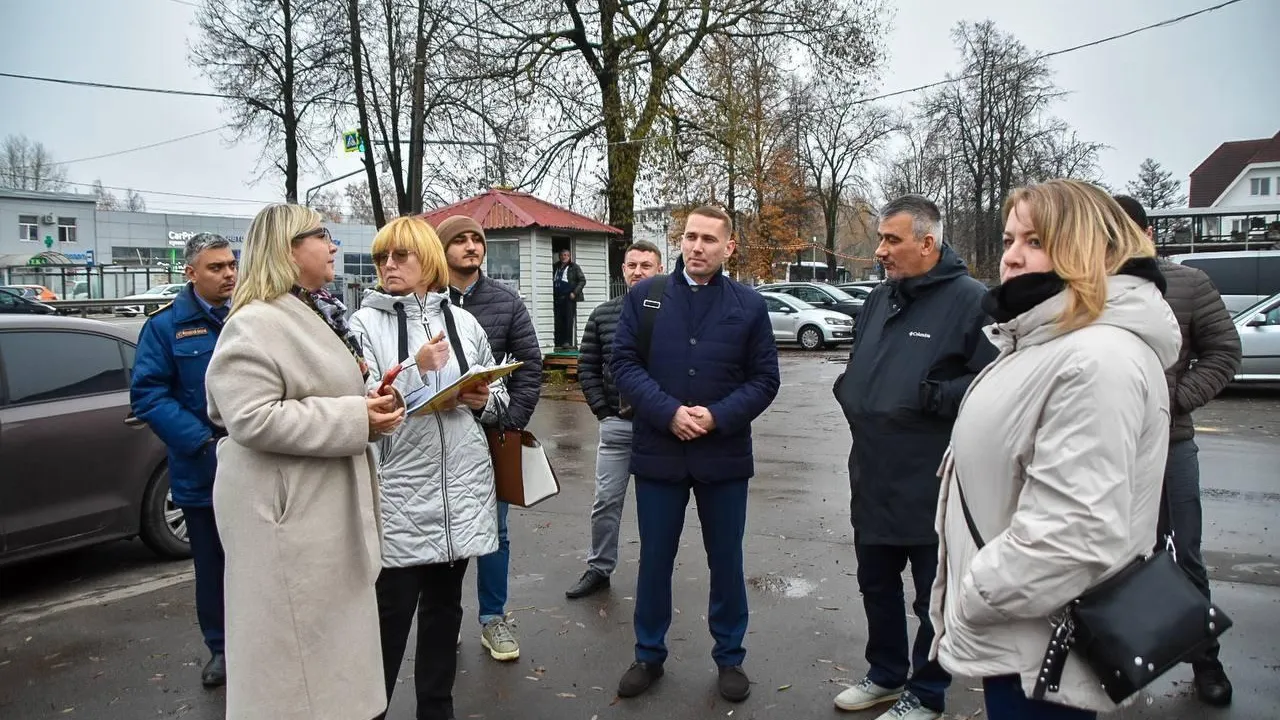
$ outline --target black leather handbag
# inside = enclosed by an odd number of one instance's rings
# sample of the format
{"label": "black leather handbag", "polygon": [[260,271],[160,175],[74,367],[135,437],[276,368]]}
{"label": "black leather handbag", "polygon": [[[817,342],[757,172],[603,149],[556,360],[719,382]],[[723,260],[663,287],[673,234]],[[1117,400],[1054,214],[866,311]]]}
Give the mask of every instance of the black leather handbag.
{"label": "black leather handbag", "polygon": [[[1165,548],[1135,559],[1130,565],[1086,591],[1050,621],[1054,626],[1032,697],[1042,701],[1046,692],[1057,692],[1068,652],[1075,651],[1095,673],[1109,697],[1118,704],[1178,664],[1201,653],[1233,624],[1229,617],[1203,596],[1176,562],[1167,498],[1162,494],[1160,506],[1161,526],[1169,529],[1165,537]],[[957,482],[962,508],[970,534],[979,548],[985,545],[971,515],[958,477]]]}

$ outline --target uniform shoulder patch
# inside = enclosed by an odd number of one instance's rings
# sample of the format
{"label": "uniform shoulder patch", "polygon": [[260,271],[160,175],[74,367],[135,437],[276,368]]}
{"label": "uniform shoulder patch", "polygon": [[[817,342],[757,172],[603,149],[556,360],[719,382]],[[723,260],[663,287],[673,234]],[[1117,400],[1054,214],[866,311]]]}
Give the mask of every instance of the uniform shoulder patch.
{"label": "uniform shoulder patch", "polygon": [[161,306],[155,310],[147,314],[147,317],[153,317],[158,314],[164,311],[170,309],[173,305],[172,301]]}

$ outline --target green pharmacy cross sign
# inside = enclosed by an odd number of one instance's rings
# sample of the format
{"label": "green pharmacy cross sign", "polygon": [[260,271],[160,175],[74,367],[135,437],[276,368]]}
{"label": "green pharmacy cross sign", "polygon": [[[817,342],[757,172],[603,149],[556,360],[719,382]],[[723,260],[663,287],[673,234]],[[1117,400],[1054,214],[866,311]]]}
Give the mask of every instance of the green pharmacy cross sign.
{"label": "green pharmacy cross sign", "polygon": [[364,142],[358,129],[347,131],[343,135],[344,152],[365,152],[365,147]]}

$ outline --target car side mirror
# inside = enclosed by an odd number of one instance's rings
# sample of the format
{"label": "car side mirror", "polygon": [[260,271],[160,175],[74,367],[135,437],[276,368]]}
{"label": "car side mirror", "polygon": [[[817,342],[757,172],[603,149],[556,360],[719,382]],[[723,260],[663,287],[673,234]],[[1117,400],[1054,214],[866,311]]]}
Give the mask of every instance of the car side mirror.
{"label": "car side mirror", "polygon": [[1268,323],[1266,314],[1262,313],[1257,313],[1247,321],[1246,327],[1255,327],[1266,326]]}
{"label": "car side mirror", "polygon": [[783,306],[782,311],[785,314],[793,314],[797,311],[793,307],[789,306]]}

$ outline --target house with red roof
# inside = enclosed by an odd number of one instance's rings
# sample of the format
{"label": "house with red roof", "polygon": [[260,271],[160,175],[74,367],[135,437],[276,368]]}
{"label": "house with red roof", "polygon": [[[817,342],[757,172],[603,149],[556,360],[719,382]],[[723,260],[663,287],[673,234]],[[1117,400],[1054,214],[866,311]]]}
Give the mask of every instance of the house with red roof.
{"label": "house with red roof", "polygon": [[534,321],[540,344],[547,351],[554,345],[554,320],[552,286],[552,268],[561,250],[568,249],[587,279],[583,300],[578,304],[575,337],[580,338],[590,311],[610,298],[610,273],[608,265],[609,240],[624,235],[619,229],[523,192],[505,188],[494,188],[477,195],[424,213],[423,217],[434,226],[451,216],[464,215],[476,220],[485,231],[487,243],[485,272],[491,278],[508,285],[520,293]]}
{"label": "house with red roof", "polygon": [[1230,208],[1260,205],[1273,205],[1280,202],[1280,132],[1271,138],[1224,142],[1190,173],[1189,208]]}

